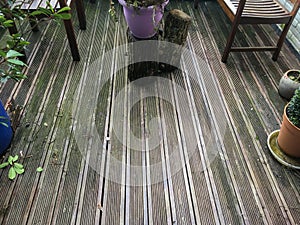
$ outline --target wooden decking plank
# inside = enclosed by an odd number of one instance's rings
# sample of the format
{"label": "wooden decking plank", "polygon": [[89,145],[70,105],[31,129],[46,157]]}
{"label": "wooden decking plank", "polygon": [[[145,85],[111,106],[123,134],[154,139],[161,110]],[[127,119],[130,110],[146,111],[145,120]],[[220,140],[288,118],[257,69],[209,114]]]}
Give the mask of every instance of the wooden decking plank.
{"label": "wooden decking plank", "polygon": [[[27,171],[13,182],[8,181],[7,170],[0,170],[1,205],[0,224],[177,224],[296,224],[300,222],[299,205],[300,198],[299,173],[281,166],[269,153],[266,144],[267,134],[274,129],[278,129],[285,100],[278,96],[277,89],[282,72],[289,68],[299,66],[299,61],[285,44],[277,62],[272,62],[270,53],[231,53],[227,64],[220,63],[220,59],[230,24],[215,1],[200,2],[198,11],[192,8],[192,2],[170,2],[168,8],[179,8],[191,15],[194,19],[189,32],[187,49],[199,57],[200,63],[194,58],[190,61],[185,58],[182,63],[183,71],[176,71],[166,77],[173,82],[169,87],[157,82],[151,87],[140,84],[127,83],[127,72],[124,68],[117,72],[118,65],[123,63],[120,59],[127,60],[127,51],[119,51],[116,47],[127,42],[127,28],[120,6],[116,7],[120,22],[114,23],[106,12],[109,7],[109,2],[86,3],[88,30],[78,32],[78,21],[74,19],[82,61],[73,63],[63,27],[58,27],[51,23],[45,24],[41,32],[28,35],[32,43],[29,47],[30,52],[28,73],[33,75],[16,85],[11,82],[0,86],[1,99],[5,101],[10,95],[14,95],[18,104],[25,104],[25,112],[15,137],[12,149],[13,154],[22,150],[25,155],[33,154],[32,158],[20,159]],[[81,127],[76,121],[79,110],[72,111],[73,106],[85,106],[90,98],[82,93],[93,82],[91,89],[98,93],[95,114],[89,114],[86,106],[83,111],[89,116],[87,129],[97,129],[103,145],[86,135],[84,148],[78,144],[76,133]],[[243,27],[236,42],[244,45],[267,42],[266,36],[271,36],[273,43],[277,35],[271,26]],[[210,162],[208,140],[212,137],[218,156]],[[125,89],[124,102],[119,103],[115,97]],[[161,139],[160,144],[153,149],[150,137]],[[136,134],[139,140],[137,150],[130,131]],[[153,132],[151,122],[154,118],[160,126]],[[135,106],[130,105],[135,98],[142,99]],[[112,58],[107,59],[107,51],[113,49]],[[45,170],[40,174],[35,171],[39,165]],[[178,154],[178,162],[174,162],[170,156]],[[257,39],[253,42],[249,38],[257,32]],[[164,93],[170,98],[170,102],[163,100]],[[226,123],[226,131],[221,130],[222,122]],[[156,96],[147,98],[148,90]],[[121,164],[115,169],[113,159]],[[120,137],[113,131],[119,127]],[[179,103],[186,95],[186,104]],[[93,145],[100,146],[95,152]],[[115,181],[112,177],[118,177],[120,182]],[[154,169],[154,165],[158,163],[159,169]],[[101,86],[107,77],[107,84]],[[191,147],[197,144],[196,151]],[[182,168],[177,171],[178,163]]]}
{"label": "wooden decking plank", "polygon": [[[212,110],[207,113],[212,115],[208,121],[212,120],[215,127],[213,130],[218,127],[222,127],[222,121],[225,119],[221,119],[219,115],[221,115],[225,112],[222,108],[221,100],[218,99],[218,94],[217,88],[213,86],[215,82],[211,78],[213,71],[209,71],[208,63],[206,61],[214,59],[212,58],[206,59],[205,54],[198,51],[204,51],[204,49],[201,50],[199,49],[201,45],[194,43],[193,42],[191,48],[195,48],[197,55],[200,60],[199,71],[197,74],[202,74],[201,79],[197,81],[198,85],[202,83],[201,91],[205,91],[205,87],[208,91],[204,92],[204,94],[209,101],[206,106],[206,109],[208,106]],[[244,206],[240,203],[235,203],[239,195],[238,191],[230,185],[225,185],[228,187],[224,190],[220,189],[220,184],[219,182],[223,180],[224,182],[224,178],[218,176],[218,171],[222,168],[220,163],[224,160],[219,161],[219,156],[213,162],[213,171],[216,178],[217,187],[221,203],[222,210],[227,223],[231,223],[229,220],[233,220],[232,222],[235,223],[243,218],[240,211]],[[230,166],[224,164],[225,173],[223,176],[227,177],[227,180],[231,175]],[[231,205],[230,210],[224,209],[224,201]],[[220,148],[220,144],[214,143],[215,148]],[[223,138],[221,134],[218,141],[222,142]],[[196,35],[196,39],[203,39],[203,37],[197,36]],[[202,18],[203,24],[205,24],[205,18],[206,17]],[[197,102],[197,106],[199,107],[198,97],[196,98]],[[206,64],[203,67],[203,60]],[[198,94],[194,91],[195,97]],[[225,123],[221,129],[225,129],[224,128]],[[222,153],[220,153],[221,158],[222,160]],[[233,197],[225,197],[228,195]],[[198,114],[201,115],[200,111]],[[194,33],[192,31],[191,35]],[[193,90],[196,88],[191,88]],[[213,118],[216,116],[215,120]],[[225,186],[224,184],[221,186]],[[229,169],[229,171],[226,170]]]}
{"label": "wooden decking plank", "polygon": [[[200,198],[208,198],[207,201],[210,199],[211,207],[206,206],[205,212],[209,210],[214,214],[205,216],[201,219],[207,223],[224,223],[224,219],[222,213],[220,216],[220,209],[217,209],[215,201],[219,199],[213,196],[217,194],[214,187],[215,183],[214,179],[211,174],[210,170],[211,163],[219,158],[218,148],[220,148],[215,139],[214,127],[209,105],[218,103],[207,102],[207,97],[209,94],[203,89],[205,89],[201,81],[196,79],[190,72],[193,73],[190,69],[187,69],[187,66],[191,67],[196,65],[185,65],[186,77],[186,85],[189,91],[190,97],[192,99],[190,107],[194,113],[194,123],[197,142],[199,147],[200,157],[196,157],[196,154],[190,154],[191,165],[193,166],[193,171],[197,172],[201,174],[205,174],[205,179],[203,176],[203,182],[197,184],[197,190],[199,190],[199,186],[204,185],[201,183],[206,183],[207,187],[202,187],[201,190],[208,188],[208,194],[202,197],[203,191],[197,193],[198,202],[202,202]],[[193,180],[198,180],[198,176],[193,176]],[[215,92],[210,87],[209,92]],[[215,222],[210,221],[214,216]],[[201,161],[203,165],[199,166],[199,161]],[[208,76],[204,71],[203,76]],[[233,203],[234,202],[234,198],[232,198]],[[228,189],[230,186],[228,184]],[[220,218],[219,220],[218,213]],[[224,172],[226,173],[226,169]],[[219,202],[216,204],[220,204]]]}
{"label": "wooden decking plank", "polygon": [[[270,182],[272,183],[272,178],[270,178]],[[276,196],[276,192],[275,190],[275,194]],[[254,143],[256,143],[255,141]],[[245,105],[245,104],[244,103],[244,105]],[[267,173],[268,175],[268,172]],[[271,174],[271,176],[272,176],[272,175]],[[291,218],[290,217],[290,219],[291,219]]]}
{"label": "wooden decking plank", "polygon": [[[276,196],[278,202],[282,201],[282,197],[279,196],[282,196],[281,192],[278,188],[277,184],[275,183],[274,182],[275,187],[273,188],[275,196]],[[289,210],[288,210],[285,202],[281,203],[284,205],[285,205],[283,211],[284,209],[283,213],[284,215],[287,211],[287,215],[292,222],[293,222],[293,220],[290,214]],[[251,95],[249,94],[253,99],[253,100],[257,99],[258,100],[262,98],[256,97],[255,96],[254,91]],[[270,175],[270,180],[276,182],[274,178],[274,175],[273,177],[271,172]],[[252,87],[256,85],[247,84],[247,87]],[[254,60],[252,60],[250,65],[250,63],[248,64],[251,66]],[[268,129],[265,128],[265,130],[267,130],[270,132],[271,132],[270,128],[269,130]],[[256,70],[257,72],[259,71],[257,67],[256,68],[255,72]],[[258,93],[264,93],[262,90]],[[267,65],[269,64],[267,63],[262,63]],[[267,85],[265,84],[263,85],[267,87]],[[262,104],[266,105],[266,103],[264,103]],[[265,95],[263,99],[266,97]],[[268,168],[268,164],[266,164],[267,166]],[[246,32],[243,33],[247,34]],[[247,57],[246,62],[248,59]],[[259,65],[259,63],[256,64]],[[253,76],[254,78],[256,77],[254,76]],[[269,107],[272,108],[272,106]],[[269,114],[267,113],[266,113],[264,114]],[[254,120],[252,119],[251,119],[252,121]],[[264,155],[263,156],[265,159]],[[255,92],[257,93],[259,92]],[[255,141],[254,143],[256,143]],[[268,105],[268,102],[267,103]]]}
{"label": "wooden decking plank", "polygon": [[[212,57],[208,56],[209,58],[213,58],[215,56],[210,56]],[[235,157],[233,155],[233,158],[229,158],[232,159]],[[243,203],[239,203],[242,204],[243,206]],[[255,212],[255,210],[252,211]],[[233,163],[232,165],[234,165]],[[241,177],[243,177],[242,175]],[[255,217],[257,217],[256,215]],[[202,18],[203,18],[203,17],[202,16]],[[199,25],[200,25],[200,24],[199,23]],[[211,37],[210,36],[210,38],[211,38]],[[220,67],[219,66],[219,68],[220,68]],[[214,67],[214,69],[215,69],[215,68]],[[219,70],[219,69],[218,68],[218,70]],[[232,97],[232,99],[233,99],[233,98]],[[234,179],[234,178],[233,177],[233,179]],[[250,192],[251,194],[251,191]],[[248,201],[248,203],[249,203],[249,202]],[[256,212],[257,212],[257,211],[256,210]],[[245,216],[245,215],[244,214],[244,216]],[[251,218],[250,217],[250,219],[251,219]]]}
{"label": "wooden decking plank", "polygon": [[146,167],[148,171],[147,176],[147,196],[149,212],[149,225],[161,223],[166,224],[172,224],[172,218],[169,197],[169,193],[167,181],[166,168],[165,161],[163,153],[163,142],[157,146],[155,148],[150,140],[154,138],[158,140],[162,141],[162,128],[160,125],[158,131],[150,130],[150,122],[155,119],[161,126],[162,117],[159,111],[159,103],[157,87],[157,82],[150,87],[147,87],[151,89],[150,93],[155,93],[156,96],[148,97],[144,100],[145,102],[144,107],[145,125],[145,139]]}
{"label": "wooden decking plank", "polygon": [[[164,115],[164,112],[163,103],[160,98],[160,92],[161,88],[159,84],[159,83],[156,85],[158,89],[158,101],[157,106],[158,112],[161,118],[160,121],[161,122],[160,129],[162,137],[163,143],[162,147],[161,148],[161,154],[162,170],[164,182],[164,192],[167,209],[168,220],[168,224],[172,224],[177,223],[178,219],[178,216],[176,211],[175,198],[173,183],[172,175],[170,165],[170,160],[168,156],[169,154],[169,149],[167,137],[167,131],[166,127],[167,121]],[[175,144],[169,145],[173,148],[176,148],[177,144],[177,142],[173,143]],[[174,115],[172,115],[172,109],[170,114],[169,117],[173,116],[174,118]]]}
{"label": "wooden decking plank", "polygon": [[[107,162],[107,153],[109,149],[109,130],[111,107],[112,95],[111,97],[112,87],[112,79],[110,78],[102,88],[107,91],[106,98],[107,102],[105,110],[105,118],[100,125],[104,125],[103,135],[104,141],[102,151],[98,154],[102,156],[99,158],[100,164],[98,170],[100,174],[100,178],[98,183],[97,206],[96,214],[94,224],[100,224],[103,218],[105,189],[106,179],[105,181]],[[110,77],[114,77],[110,73],[111,63],[106,63],[109,65],[105,65],[105,59],[104,55],[105,51],[110,49],[111,44],[106,47],[106,43],[109,42],[110,36],[113,34],[107,32],[111,22],[109,17],[106,16],[103,30],[106,31],[101,43],[100,48],[103,52],[100,63],[101,69],[101,76],[100,80],[105,80],[103,71],[107,71]]]}
{"label": "wooden decking plank", "polygon": [[[39,218],[37,216],[34,218]],[[60,96],[63,97],[65,96]],[[73,78],[74,78],[74,77],[73,76]],[[74,87],[75,87],[75,86],[74,85]],[[50,106],[51,108],[51,105]],[[57,111],[57,113],[58,113],[58,112]],[[69,119],[69,118],[68,117],[68,119]],[[68,132],[67,131],[67,133],[68,133]],[[46,174],[46,171],[45,172]],[[44,200],[44,199],[43,198],[43,200]],[[51,210],[50,209],[50,211],[51,211]],[[32,213],[33,213],[33,212],[32,211]]]}
{"label": "wooden decking plank", "polygon": [[[125,190],[124,187],[125,175],[125,169],[123,165],[125,164],[126,144],[126,131],[127,133],[126,124],[126,97],[122,96],[117,98],[126,87],[127,77],[123,75],[125,73],[124,69],[117,71],[119,57],[126,53],[125,52],[115,51],[111,62],[112,70],[111,75],[113,80],[111,98],[111,111],[109,127],[109,142],[112,143],[108,152],[107,172],[105,176],[105,180],[103,208],[103,223],[110,224],[115,223],[112,221],[119,221],[122,216],[124,224],[124,208],[120,207],[122,201],[125,200],[120,197],[124,195]],[[121,33],[119,23],[114,32],[114,45],[116,48],[123,43],[125,34]],[[119,136],[115,134],[118,132]]]}
{"label": "wooden decking plank", "polygon": [[[184,162],[186,170],[185,181],[187,187],[187,192],[191,196],[187,199],[190,201],[188,205],[192,205],[193,213],[195,214],[190,216],[194,219],[193,223],[197,224],[201,222],[198,205],[195,192],[196,187],[197,190],[199,186],[195,187],[193,176],[195,171],[191,164],[191,162],[196,158],[200,159],[194,155],[196,150],[196,153],[198,149],[201,148],[197,138],[198,134],[196,131],[196,128],[194,119],[195,115],[193,114],[193,110],[191,106],[192,104],[189,95],[188,87],[186,86],[185,79],[182,79],[182,76],[173,76],[173,81],[178,84],[181,83],[186,91],[182,94],[186,96],[182,99],[180,92],[174,84],[174,91],[175,101],[179,109],[183,99],[187,99],[188,105],[184,105],[186,106],[181,108],[183,109],[186,107],[190,109],[189,113],[183,110],[177,114],[178,120],[179,120],[180,134],[182,141],[183,146],[182,147]],[[199,160],[197,168],[200,170],[204,167],[204,161]],[[191,115],[187,118],[191,118],[191,122],[186,120],[187,116],[185,115]],[[202,192],[205,193],[204,189],[202,189]],[[195,132],[195,136],[191,135]],[[190,130],[187,130],[191,128],[195,128]]]}
{"label": "wooden decking plank", "polygon": [[[284,202],[282,203],[284,208],[287,212],[289,217],[293,216],[292,217],[296,220],[294,221],[299,221],[299,215],[293,210],[295,205],[294,198],[286,198],[283,196],[294,196],[297,192],[293,189],[293,185],[291,180],[289,176],[289,174],[285,173],[284,176],[278,175],[276,172],[273,177],[272,177],[275,182],[275,186],[278,191],[279,198]],[[278,94],[277,97],[268,104],[272,105],[268,107],[272,108],[275,113],[277,107],[272,106],[278,102]],[[266,71],[267,70],[268,71],[270,67],[268,62],[264,62],[264,57],[262,57],[261,60],[261,64],[263,65],[267,65]],[[268,132],[269,133],[278,128],[278,125],[272,130],[265,128]],[[281,114],[277,116],[279,119],[279,124],[282,116]],[[285,180],[284,185],[282,185],[282,180]],[[286,183],[290,183],[290,185],[286,186]],[[278,80],[281,78],[279,77],[276,79]],[[290,59],[295,61],[295,56],[294,59]],[[285,62],[288,64],[289,62],[290,61]],[[266,164],[269,166],[270,168],[270,164]],[[277,81],[277,85],[275,86],[278,86],[278,82]],[[274,89],[276,90],[278,88],[277,87]],[[278,184],[276,180],[280,181],[278,182]],[[282,105],[281,103],[281,107],[282,109]],[[262,27],[265,28],[266,30],[266,27]],[[264,93],[263,91],[260,92]],[[284,61],[286,60],[281,60]]]}
{"label": "wooden decking plank", "polygon": [[[6,200],[0,205],[3,205],[4,208],[8,206],[8,202],[10,201],[11,195],[13,191],[16,184],[16,182],[15,182],[9,186],[5,186],[10,189],[6,189],[8,190],[2,193],[4,194],[5,192],[5,197],[2,197],[1,200]],[[13,89],[8,88],[10,92],[10,97],[8,98],[11,98],[14,93],[14,91],[13,90],[18,88],[18,85],[15,85]],[[38,66],[37,69],[38,71],[42,69],[40,68],[43,68],[43,66]],[[23,153],[26,154],[26,148],[22,148]],[[1,215],[1,222],[3,219],[3,215]],[[6,83],[4,86],[6,90],[7,86]],[[24,102],[22,103],[18,103],[17,101],[17,104],[24,104]],[[29,134],[31,132],[25,132],[25,133]],[[6,99],[3,102],[4,104],[7,99]],[[6,178],[7,176],[8,175],[3,176]],[[32,76],[33,80],[35,79]],[[18,138],[17,136],[16,139]],[[19,146],[18,148],[20,148]],[[13,154],[12,152],[11,154]]]}
{"label": "wooden decking plank", "polygon": [[[91,213],[95,216],[91,218],[82,218],[81,220],[77,219],[77,224],[83,224],[92,221],[96,223],[99,223],[101,219],[105,220],[106,205],[107,193],[104,193],[109,181],[105,180],[109,173],[109,169],[105,170],[105,166],[109,167],[109,163],[105,161],[109,161],[109,153],[111,150],[110,140],[108,139],[109,129],[110,129],[109,124],[111,119],[109,111],[112,97],[110,96],[111,88],[111,80],[107,80],[109,85],[100,86],[100,83],[108,76],[102,71],[106,71],[110,74],[113,73],[113,61],[109,61],[107,67],[103,64],[105,63],[103,56],[105,51],[110,49],[114,44],[114,40],[116,35],[114,31],[114,24],[106,15],[100,19],[104,25],[102,25],[102,33],[103,37],[102,41],[97,44],[101,46],[97,50],[103,55],[94,55],[94,60],[90,66],[95,70],[88,72],[94,75],[86,74],[90,84],[95,83],[91,85],[96,89],[92,94],[103,93],[105,98],[97,101],[95,106],[100,104],[101,111],[97,110],[97,114],[94,115],[93,120],[96,119],[96,131],[100,134],[99,138],[104,142],[103,145],[97,141],[96,134],[91,134],[97,142],[91,144],[96,146],[97,150],[94,149],[92,153],[93,157],[91,165],[91,169],[96,170],[96,172],[100,177],[96,181],[90,180],[96,183],[94,199],[94,205],[87,203],[85,197],[82,201],[81,207],[85,207],[84,211],[87,213]],[[89,195],[89,190],[86,190],[87,194],[82,191],[83,194]],[[86,84],[86,89],[89,89],[89,85]],[[89,97],[97,99],[94,95]],[[86,208],[84,202],[90,207]],[[103,117],[102,119],[98,119],[98,117]],[[97,62],[101,62],[100,66]],[[93,167],[96,163],[97,167]],[[99,80],[94,80],[99,77]],[[109,26],[111,30],[108,30]],[[94,123],[94,121],[89,122]]]}
{"label": "wooden decking plank", "polygon": [[129,107],[126,109],[131,111],[129,116],[130,120],[130,125],[129,130],[131,134],[128,136],[129,140],[129,145],[127,150],[129,155],[129,161],[126,162],[129,167],[130,173],[130,177],[127,177],[127,182],[126,182],[130,189],[126,198],[126,203],[128,200],[128,207],[129,211],[127,216],[128,217],[129,224],[143,224],[145,215],[144,212],[144,204],[145,204],[143,196],[144,195],[143,190],[142,183],[143,175],[142,166],[143,168],[142,159],[143,149],[145,148],[143,140],[142,131],[142,112],[143,114],[142,105],[142,101],[137,102],[136,104],[132,104],[136,98],[141,99],[141,90],[137,88],[131,88],[129,94],[128,101],[131,101],[130,108]]}
{"label": "wooden decking plank", "polygon": [[[196,220],[193,207],[197,203],[192,202],[190,182],[188,180],[189,163],[186,158],[186,146],[185,139],[182,138],[183,129],[183,115],[189,115],[189,110],[187,113],[184,108],[179,105],[183,103],[178,101],[178,97],[172,92],[176,92],[176,81],[171,79],[172,83],[160,84],[159,86],[161,102],[161,107],[163,114],[164,127],[163,131],[165,143],[165,149],[167,168],[167,176],[172,183],[172,184],[169,188],[172,199],[171,200],[172,211],[173,221],[180,224],[182,223],[195,224]],[[186,94],[181,92],[180,97]],[[164,87],[168,85],[168,90]],[[187,136],[192,135],[189,132]],[[175,75],[180,76],[180,73]],[[181,206],[185,205],[185,207]]]}
{"label": "wooden decking plank", "polygon": [[[62,166],[61,169],[59,173],[57,173],[61,175],[57,177],[56,186],[54,195],[52,195],[52,200],[51,202],[52,208],[48,210],[49,214],[48,213],[48,217],[44,217],[45,218],[47,218],[47,225],[51,221],[54,209],[54,205],[56,198],[56,194],[58,191],[57,189],[60,185],[60,183],[62,171]],[[60,99],[59,107],[61,107],[63,98],[64,98],[64,94],[62,94],[61,96],[60,94],[61,101]],[[55,178],[54,177],[56,176],[52,176],[55,174],[55,169],[53,169],[51,177]],[[55,141],[56,143],[55,142],[56,146],[59,141],[55,140],[55,136],[55,134],[54,137],[52,137]],[[74,77],[66,76],[64,77],[68,77],[69,80],[74,79]],[[45,200],[46,199],[42,198],[42,204],[45,204]],[[73,70],[65,70],[71,74]],[[67,117],[67,121],[69,120],[69,116],[68,114],[65,118]],[[68,85],[65,85],[68,87],[70,82],[71,81],[67,81]],[[49,160],[51,153],[49,153],[48,156],[48,160]],[[68,88],[67,88],[65,88],[65,92],[68,92]],[[35,218],[39,218],[40,216],[35,215]],[[57,114],[62,113],[64,113],[59,111],[58,110]],[[47,192],[47,191],[51,193],[50,189],[45,191]],[[57,149],[54,149],[54,150],[50,148],[50,150],[56,151],[55,150]],[[43,174],[46,174],[46,166],[45,171]],[[69,130],[63,134],[67,134]],[[58,137],[64,136],[62,135],[58,135]],[[30,213],[34,214],[34,210]],[[61,123],[65,125],[69,122],[66,123]],[[38,207],[39,210],[42,207]],[[65,152],[64,155],[66,155]],[[50,195],[49,194],[49,193],[46,194]],[[81,74],[80,72],[79,75]],[[64,157],[63,160],[64,162]],[[76,87],[75,85],[74,87]]]}
{"label": "wooden decking plank", "polygon": [[[47,129],[41,130],[40,131],[37,129],[36,131],[32,130],[35,131],[33,132],[39,131],[39,134],[42,137],[36,136],[36,140],[40,140],[40,142],[36,142],[36,143],[40,143],[38,148],[41,148],[43,145],[43,140],[44,138],[43,133],[45,133]],[[26,144],[30,150],[33,146],[31,145],[30,141]],[[34,120],[32,122],[33,128],[38,126],[33,122]],[[28,179],[34,181],[30,178],[33,178],[36,176],[32,176]],[[24,154],[28,153],[26,149],[25,148]],[[42,122],[38,120],[36,122],[39,124]],[[19,201],[18,203],[18,206],[22,206],[22,203],[21,205]],[[32,173],[35,172],[34,168],[31,168],[34,170],[30,172]],[[19,219],[23,218],[21,216],[19,216],[21,217],[15,217]],[[23,184],[24,186],[27,182],[23,182]],[[27,203],[31,204],[30,201],[26,203],[27,205]],[[16,215],[17,213],[17,208],[15,213]],[[46,79],[48,79],[47,77],[46,75]],[[55,110],[54,106],[53,109],[54,110]],[[49,53],[48,55],[45,56],[49,56]],[[38,105],[37,105],[38,107],[40,106]],[[40,116],[36,117],[39,118],[39,117]],[[43,153],[43,151],[40,152]],[[28,182],[29,184],[30,182],[30,181]],[[32,189],[33,191],[35,190],[33,189]],[[23,193],[23,194],[27,195],[24,193]],[[37,114],[39,115],[38,112]],[[8,219],[10,220],[9,217]],[[37,85],[36,87],[38,87]],[[35,115],[34,113],[33,115]],[[38,98],[38,95],[37,96]],[[29,174],[29,171],[28,172]],[[34,186],[35,188],[35,185]]]}

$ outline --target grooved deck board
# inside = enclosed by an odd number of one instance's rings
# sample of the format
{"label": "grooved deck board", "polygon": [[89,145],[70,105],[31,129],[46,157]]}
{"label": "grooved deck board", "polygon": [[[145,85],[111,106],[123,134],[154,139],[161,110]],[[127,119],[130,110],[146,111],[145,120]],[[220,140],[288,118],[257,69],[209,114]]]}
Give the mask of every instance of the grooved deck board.
{"label": "grooved deck board", "polygon": [[[287,69],[300,67],[300,57],[285,43],[277,61],[273,63],[270,52],[246,53],[230,53],[227,64],[221,63],[220,59],[231,24],[216,1],[201,1],[197,10],[193,9],[193,2],[183,1],[171,1],[167,7],[181,9],[193,18],[188,34],[186,47],[188,54],[182,58],[179,70],[132,82],[128,80],[127,66],[129,58],[127,27],[120,5],[116,4],[118,23],[108,16],[108,2],[99,1],[95,3],[84,1],[87,19],[87,30],[81,32],[74,14],[74,25],[81,57],[81,62],[73,62],[63,26],[58,26],[54,21],[41,24],[39,32],[26,34],[31,43],[26,51],[28,55],[27,79],[17,84],[10,82],[0,85],[0,98],[5,104],[12,96],[18,104],[24,105],[24,113],[10,150],[11,154],[18,154],[21,150],[27,158],[21,159],[26,171],[14,181],[8,181],[6,169],[0,171],[0,223],[9,225],[32,224],[124,224],[128,225],[139,224],[300,224],[300,172],[283,167],[269,153],[266,143],[268,134],[279,127],[284,106],[287,102],[277,94],[279,78]],[[277,32],[271,25],[240,27],[235,43],[246,46],[259,43],[270,44],[276,40]],[[38,166],[44,167],[42,173],[35,172]],[[23,29],[28,29],[28,24],[22,24]]]}

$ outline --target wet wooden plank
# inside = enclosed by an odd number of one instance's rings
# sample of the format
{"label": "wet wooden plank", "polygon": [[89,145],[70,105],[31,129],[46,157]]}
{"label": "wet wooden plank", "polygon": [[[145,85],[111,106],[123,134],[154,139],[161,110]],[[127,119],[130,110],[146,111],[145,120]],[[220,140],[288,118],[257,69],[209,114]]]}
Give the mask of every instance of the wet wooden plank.
{"label": "wet wooden plank", "polygon": [[[231,53],[227,64],[220,63],[220,58],[230,24],[215,1],[200,2],[198,10],[194,10],[189,2],[171,2],[169,7],[182,9],[194,18],[188,37],[187,49],[196,55],[190,59],[186,57],[181,64],[183,69],[165,76],[169,82],[156,81],[151,85],[128,83],[126,69],[116,70],[126,59],[126,48],[113,53],[110,58],[104,58],[108,51],[126,43],[126,24],[118,6],[119,23],[113,23],[107,13],[108,3],[98,2],[96,6],[86,1],[89,30],[78,32],[78,41],[83,60],[78,63],[72,63],[63,28],[46,23],[40,34],[29,34],[32,41],[28,73],[34,74],[17,86],[10,83],[0,86],[1,100],[14,95],[18,104],[26,104],[25,112],[11,152],[17,153],[21,150],[32,157],[21,160],[26,168],[26,173],[13,182],[8,181],[5,170],[0,170],[1,194],[0,203],[2,207],[0,218],[2,224],[160,224],[244,224],[299,223],[299,173],[285,168],[272,158],[266,147],[267,134],[279,126],[283,106],[286,102],[277,95],[277,86],[282,72],[289,68],[299,66],[299,61],[285,44],[277,62],[272,61],[269,53]],[[253,43],[249,37],[258,32],[255,42],[268,42],[266,36],[271,35],[274,40],[277,34],[270,26],[243,27],[237,41],[245,45]],[[83,106],[83,111],[87,116],[87,128],[75,122],[82,111],[72,111],[74,105]],[[85,101],[92,101],[97,98],[95,114],[91,114]],[[83,146],[79,144],[76,132],[82,128],[84,132]],[[94,127],[100,135],[100,142],[90,137]],[[96,97],[91,93],[84,95],[83,91],[89,89],[100,94]],[[45,170],[40,174],[35,171],[39,165]],[[152,138],[161,141],[153,148]],[[135,105],[130,104],[137,98],[141,100]],[[217,154],[209,152],[212,145]],[[155,96],[147,97],[150,92]],[[107,81],[103,87],[101,81]],[[117,168],[113,160],[118,162]],[[77,93],[77,88],[83,89]]]}

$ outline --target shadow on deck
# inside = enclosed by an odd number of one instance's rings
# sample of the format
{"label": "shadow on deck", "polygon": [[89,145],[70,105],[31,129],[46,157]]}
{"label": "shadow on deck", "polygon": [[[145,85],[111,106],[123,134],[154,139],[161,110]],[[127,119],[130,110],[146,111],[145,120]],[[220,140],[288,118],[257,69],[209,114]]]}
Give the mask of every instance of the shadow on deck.
{"label": "shadow on deck", "polygon": [[[73,63],[63,27],[53,23],[45,24],[39,33],[30,34],[28,79],[16,85],[8,83],[0,87],[1,98],[4,102],[13,97],[17,104],[24,105],[24,113],[11,148],[11,155],[21,152],[26,156],[21,161],[25,167],[26,172],[13,181],[8,180],[6,169],[0,171],[0,224],[31,224],[236,224],[300,224],[300,173],[280,165],[269,153],[266,143],[268,134],[279,128],[285,101],[277,93],[279,79],[286,70],[300,67],[299,60],[291,49],[285,44],[277,62],[273,62],[269,52],[251,53],[231,53],[226,64],[221,63],[220,59],[228,32],[229,22],[215,1],[202,1],[197,11],[192,8],[193,2],[171,2],[168,8],[179,8],[191,16],[193,20],[188,36],[187,55],[183,58],[179,70],[162,76],[145,78],[129,83],[126,67],[128,61],[126,27],[121,8],[117,7],[118,23],[112,22],[107,13],[108,5],[99,0],[96,4],[86,3],[88,29],[84,31],[76,30],[82,61]],[[239,34],[237,41],[249,43],[248,36],[257,35],[256,42],[267,42],[265,37],[270,35],[275,39],[277,35],[271,26],[246,27]],[[40,166],[44,169],[40,174],[35,170]]]}

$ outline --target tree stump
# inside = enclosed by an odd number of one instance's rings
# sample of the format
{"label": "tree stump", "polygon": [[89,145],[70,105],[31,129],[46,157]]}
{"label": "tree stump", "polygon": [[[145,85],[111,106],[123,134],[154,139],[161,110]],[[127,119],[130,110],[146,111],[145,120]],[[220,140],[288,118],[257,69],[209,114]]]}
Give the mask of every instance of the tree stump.
{"label": "tree stump", "polygon": [[[159,51],[158,41],[156,45],[156,43],[152,42],[147,43],[147,40],[158,40],[158,35],[157,33],[154,37],[147,39],[139,39],[135,37],[131,34],[129,30],[127,30],[127,35],[129,46],[129,58],[131,62],[135,62],[128,66],[128,78],[132,81],[141,78],[141,77],[152,76],[157,74],[159,69],[159,61],[158,63],[159,57]],[[143,61],[143,60],[147,54],[149,55],[156,56],[150,58],[155,58],[155,60],[153,61]],[[144,41],[142,46],[133,44],[139,41]]]}
{"label": "tree stump", "polygon": [[161,51],[160,56],[164,58],[164,60],[159,60],[162,61],[168,60],[169,64],[164,63],[160,63],[160,69],[165,72],[173,71],[173,70],[177,69],[180,64],[180,60],[183,47],[186,41],[189,26],[191,23],[191,17],[182,11],[177,9],[172,9],[169,13],[166,18],[164,28],[163,41],[174,43],[178,46],[170,49],[170,45],[160,46]]}

